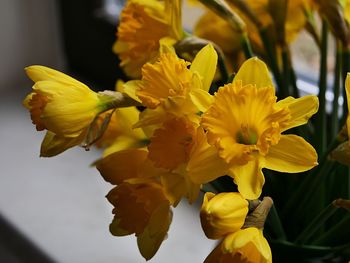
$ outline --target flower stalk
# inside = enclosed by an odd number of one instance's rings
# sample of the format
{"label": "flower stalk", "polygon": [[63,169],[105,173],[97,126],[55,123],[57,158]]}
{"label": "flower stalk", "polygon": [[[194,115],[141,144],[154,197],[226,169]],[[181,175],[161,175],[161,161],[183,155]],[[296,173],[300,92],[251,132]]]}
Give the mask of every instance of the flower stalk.
{"label": "flower stalk", "polygon": [[318,96],[320,104],[319,111],[317,115],[316,124],[316,130],[318,131],[316,134],[316,144],[317,152],[322,155],[326,149],[327,136],[326,131],[327,133],[326,124],[326,100],[327,78],[327,58],[328,36],[328,25],[326,21],[323,21],[322,25],[321,56],[320,67],[319,88],[319,92]]}

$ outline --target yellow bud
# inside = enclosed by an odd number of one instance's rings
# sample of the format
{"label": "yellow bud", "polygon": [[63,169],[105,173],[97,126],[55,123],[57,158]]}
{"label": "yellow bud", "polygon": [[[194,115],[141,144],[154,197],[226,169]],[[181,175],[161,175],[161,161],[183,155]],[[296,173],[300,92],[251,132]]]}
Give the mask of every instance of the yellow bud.
{"label": "yellow bud", "polygon": [[216,195],[209,192],[205,194],[200,214],[202,227],[207,237],[213,239],[218,239],[228,234],[239,230],[243,225],[248,212],[248,201],[243,198],[239,193],[221,193]]}

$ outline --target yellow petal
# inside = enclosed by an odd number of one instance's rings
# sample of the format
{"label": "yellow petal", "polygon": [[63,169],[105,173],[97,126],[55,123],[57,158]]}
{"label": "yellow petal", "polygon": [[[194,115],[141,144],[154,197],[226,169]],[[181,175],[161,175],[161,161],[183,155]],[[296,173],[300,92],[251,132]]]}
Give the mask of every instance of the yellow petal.
{"label": "yellow petal", "polygon": [[99,171],[104,179],[112,184],[116,185],[123,182],[126,179],[138,177],[139,171],[141,168],[147,157],[148,152],[144,150],[138,149],[130,149],[121,151],[111,154],[96,162],[96,167]]}
{"label": "yellow petal", "polygon": [[317,154],[314,148],[307,142],[301,137],[294,135],[282,135],[278,144],[274,145],[269,149],[269,153],[265,156],[265,160],[264,167],[273,170],[283,172],[293,173],[302,172],[310,169],[317,165]]}
{"label": "yellow petal", "polygon": [[117,40],[113,47],[113,51],[118,54],[121,61],[120,65],[124,70],[128,76],[135,79],[141,77],[141,68],[146,63],[155,60],[159,53],[159,40],[164,37],[171,35],[171,28],[166,19],[166,15],[164,11],[164,3],[154,0],[149,0],[145,1],[141,0],[132,0],[127,2],[121,13],[117,33]]}
{"label": "yellow petal", "polygon": [[259,88],[262,87],[274,86],[272,80],[271,76],[265,63],[261,60],[256,57],[254,57],[245,61],[240,68],[236,75],[234,79],[234,81],[242,81],[242,85],[244,86],[250,84],[257,85],[255,86]]}
{"label": "yellow petal", "polygon": [[158,107],[155,109],[146,109],[142,112],[140,113],[140,117],[138,122],[133,125],[133,128],[138,128],[152,125],[156,125],[162,123],[166,120],[167,114],[163,107]]}
{"label": "yellow petal", "polygon": [[35,82],[42,81],[55,81],[59,82],[63,84],[67,84],[79,86],[87,88],[84,84],[65,74],[56,70],[43,66],[38,65],[34,65],[25,68],[26,73],[31,80]]}
{"label": "yellow petal", "polygon": [[139,88],[141,84],[141,81],[137,80],[132,80],[123,84],[123,88],[122,92],[126,93],[128,96],[137,101],[141,103],[141,100],[137,97],[136,92]]}
{"label": "yellow petal", "polygon": [[[219,263],[217,262],[224,263],[229,262],[231,261],[224,261],[224,255],[222,249],[222,243],[219,243],[215,248],[207,257],[204,262],[205,263]],[[228,258],[228,260],[231,260],[232,263],[232,258]]]}
{"label": "yellow petal", "polygon": [[156,167],[160,167],[172,170],[177,168],[181,164],[187,162],[189,157],[189,153],[194,142],[194,138],[196,129],[193,123],[184,118],[173,118],[168,120],[164,123],[162,128],[156,130],[154,133],[150,143],[148,147],[149,151],[148,158],[154,162]]}
{"label": "yellow petal", "polygon": [[199,89],[194,89],[196,90],[192,90],[189,95],[193,103],[196,107],[201,113],[206,112],[210,106],[213,103],[214,99],[215,98],[206,91]]}
{"label": "yellow petal", "polygon": [[198,184],[202,184],[207,183],[225,174],[229,167],[227,163],[219,157],[217,149],[213,146],[209,145],[207,141],[206,136],[202,128],[198,128],[197,131],[196,139],[190,154],[190,159],[187,165],[187,169],[188,175],[192,181]]}
{"label": "yellow petal", "polygon": [[257,157],[244,165],[235,165],[230,168],[229,175],[233,177],[235,182],[238,186],[238,190],[244,198],[253,200],[260,197],[265,180],[262,171],[262,165]]}
{"label": "yellow petal", "polygon": [[[348,111],[349,113],[350,111],[349,112],[350,103],[350,73],[347,73],[347,75],[345,83],[345,87],[347,99],[348,107]],[[350,138],[350,115],[348,112],[348,115],[346,122],[347,124],[348,134],[348,138]]]}
{"label": "yellow petal", "polygon": [[41,157],[52,157],[57,155],[61,153],[70,148],[78,145],[83,141],[85,133],[84,132],[81,136],[75,137],[65,137],[59,136],[49,131],[48,130],[41,145],[40,154]]}
{"label": "yellow petal", "polygon": [[308,119],[318,111],[319,106],[319,102],[317,96],[311,95],[310,95],[295,99],[292,97],[288,97],[278,102],[277,101],[277,106],[280,107],[286,107],[289,109],[291,117],[289,121],[286,126],[281,127],[283,131],[287,130],[291,128],[299,126],[304,124],[307,123]]}
{"label": "yellow petal", "polygon": [[161,180],[163,187],[164,185],[165,194],[173,206],[176,207],[182,197],[186,195],[186,184],[185,180],[181,175],[174,173],[169,172],[169,173],[164,174],[161,176]]}
{"label": "yellow petal", "polygon": [[191,88],[191,82],[193,73],[187,68],[189,63],[182,59],[179,59],[174,53],[164,53],[159,56],[158,61],[152,64],[150,63],[145,64],[142,68],[142,86],[137,90],[136,94],[141,100],[144,106],[154,109],[166,99],[169,97],[180,96],[186,96]]}
{"label": "yellow petal", "polygon": [[103,157],[105,157],[116,152],[117,152],[132,148],[141,148],[147,146],[148,141],[146,140],[141,140],[134,137],[125,135],[121,135],[116,138],[110,146],[105,149],[103,153]]}
{"label": "yellow petal", "polygon": [[[82,85],[72,86],[74,84],[63,84],[59,81],[49,80],[36,82],[33,87],[34,91],[42,97],[47,99],[45,106],[41,110],[40,119],[45,124],[45,128],[53,132],[58,135],[66,137],[75,137],[81,134],[82,130],[90,124],[98,113],[102,111],[104,108],[97,94],[88,88]],[[34,100],[35,96],[32,97]]]}
{"label": "yellow petal", "polygon": [[196,72],[201,76],[203,85],[202,86],[203,89],[208,92],[215,74],[217,64],[218,56],[215,50],[211,44],[208,44],[198,52],[193,61],[191,65],[190,69],[192,72]]}
{"label": "yellow petal", "polygon": [[137,242],[139,250],[142,256],[147,260],[151,259],[155,254],[158,250],[163,241],[166,237],[172,220],[172,212],[168,202],[163,202],[152,214],[149,220],[149,222],[145,229],[141,234],[137,236]]}
{"label": "yellow petal", "polygon": [[182,18],[182,13],[181,15],[182,7],[182,1],[180,0],[166,0],[165,3],[165,11],[166,17],[169,19],[168,24],[171,25],[172,33],[175,38],[179,40],[181,39],[183,35]]}
{"label": "yellow petal", "polygon": [[[272,263],[272,256],[270,247],[267,241],[263,235],[262,230],[252,227],[240,230],[226,237],[223,242],[222,245],[223,252],[226,253],[237,254],[241,256],[241,259],[246,259],[242,262],[247,262]],[[234,262],[239,262],[241,261],[231,261]]]}
{"label": "yellow petal", "polygon": [[175,48],[173,46],[176,44],[177,40],[171,37],[164,37],[159,40],[160,49],[159,47],[159,52],[160,54],[167,53],[171,53],[176,54]]}
{"label": "yellow petal", "polygon": [[348,0],[345,1],[344,12],[344,16],[347,22],[350,23],[350,1]]}

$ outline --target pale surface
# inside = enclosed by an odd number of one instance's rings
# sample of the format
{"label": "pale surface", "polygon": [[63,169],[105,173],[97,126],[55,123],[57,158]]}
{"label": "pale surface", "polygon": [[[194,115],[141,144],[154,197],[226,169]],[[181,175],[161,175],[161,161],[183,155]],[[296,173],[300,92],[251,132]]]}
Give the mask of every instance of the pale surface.
{"label": "pale surface", "polygon": [[[39,148],[43,133],[37,132],[31,122],[28,114],[20,104],[25,93],[16,96],[3,94],[0,100],[0,161],[1,166],[0,187],[0,213],[4,216],[51,257],[59,262],[90,263],[100,262],[107,263],[131,263],[144,262],[137,249],[135,237],[113,237],[108,230],[108,226],[112,218],[111,212],[112,208],[104,197],[112,186],[104,181],[96,170],[88,165],[99,157],[98,151],[86,152],[78,147],[54,158],[38,158]],[[174,211],[174,217],[168,238],[163,244],[157,255],[150,262],[155,263],[202,262],[213,246],[214,242],[207,240],[202,232],[199,221],[198,208],[194,206],[190,207],[187,202],[183,202]]]}

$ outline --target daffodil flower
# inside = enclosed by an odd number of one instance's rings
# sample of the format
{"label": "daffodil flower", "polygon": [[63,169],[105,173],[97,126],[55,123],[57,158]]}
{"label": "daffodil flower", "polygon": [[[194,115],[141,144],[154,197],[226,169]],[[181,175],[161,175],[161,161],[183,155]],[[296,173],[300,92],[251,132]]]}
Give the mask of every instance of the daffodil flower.
{"label": "daffodil flower", "polygon": [[41,147],[41,156],[54,156],[64,151],[69,148],[82,143],[87,133],[87,128],[98,114],[108,109],[110,105],[111,99],[107,96],[94,92],[82,83],[58,71],[42,66],[31,66],[26,68],[26,73],[35,83],[33,87],[33,91],[26,97],[23,103],[26,108],[30,111],[32,121],[38,131],[48,130]]}
{"label": "daffodil flower", "polygon": [[114,188],[107,194],[107,198],[111,204],[115,207],[113,211],[115,215],[110,227],[111,233],[116,236],[121,236],[135,234],[137,238],[137,243],[141,254],[147,261],[155,255],[166,236],[172,220],[172,213],[169,202],[164,195],[161,185],[155,182],[130,184],[131,183],[124,182]]}
{"label": "daffodil flower", "polygon": [[155,0],[128,0],[121,14],[117,34],[117,40],[113,47],[113,51],[118,54],[121,61],[120,65],[129,77],[137,78],[141,76],[141,68],[145,63],[155,61],[159,53],[160,42],[166,42],[171,45],[175,43],[183,37],[183,32],[181,18],[181,0],[172,1],[168,0],[162,2]]}
{"label": "daffodil flower", "polygon": [[238,187],[239,192],[247,199],[255,199],[260,196],[264,182],[262,167],[282,172],[296,173],[306,171],[317,165],[317,154],[313,147],[301,137],[294,135],[287,135],[281,134],[286,130],[306,123],[309,118],[318,110],[318,98],[312,95],[297,99],[289,97],[276,103],[275,91],[269,73],[265,64],[257,58],[252,58],[245,62],[235,77],[233,82],[220,88],[216,94],[214,102],[203,116],[201,124],[207,132],[208,142],[218,149],[220,157],[230,166],[228,173],[234,180]]}
{"label": "daffodil flower", "polygon": [[262,230],[253,227],[249,227],[251,228],[242,229],[227,236],[225,238],[211,253],[205,260],[204,263],[227,263],[231,262],[240,263],[256,262],[263,263],[272,263],[272,255],[270,247],[267,241],[263,235]]}
{"label": "daffodil flower", "polygon": [[199,122],[199,116],[208,108],[211,103],[213,98],[208,92],[216,70],[217,60],[217,53],[211,45],[207,45],[199,51],[191,64],[182,59],[178,58],[173,49],[165,46],[163,52],[155,63],[148,63],[142,67],[142,80],[126,82],[124,90],[129,96],[139,100],[147,109],[140,115],[140,120],[134,127],[142,127],[162,123],[169,115],[179,117],[185,117],[195,122]]}
{"label": "daffodil flower", "polygon": [[110,230],[113,235],[120,236],[135,234],[137,238],[137,242],[140,252],[147,261],[154,256],[167,234],[172,218],[171,204],[159,179],[159,175],[165,171],[155,168],[147,158],[148,152],[144,149],[131,148],[115,152],[108,155],[96,162],[96,166],[104,179],[112,184],[117,186],[108,193],[107,198],[111,204],[115,207],[113,211],[115,215],[113,220],[110,226]]}
{"label": "daffodil flower", "polygon": [[148,146],[149,153],[148,158],[153,162],[155,166],[166,170],[160,177],[169,199],[175,207],[182,197],[186,197],[191,204],[197,199],[202,183],[204,183],[207,177],[216,176],[222,176],[227,169],[227,164],[220,158],[215,147],[208,144],[204,131],[199,125],[185,118],[169,118],[161,127],[155,130]]}

